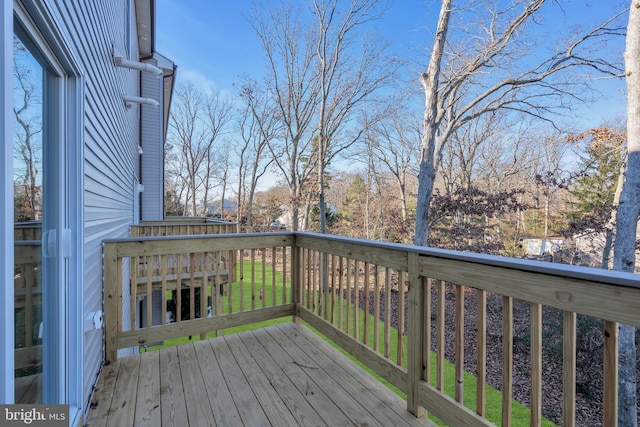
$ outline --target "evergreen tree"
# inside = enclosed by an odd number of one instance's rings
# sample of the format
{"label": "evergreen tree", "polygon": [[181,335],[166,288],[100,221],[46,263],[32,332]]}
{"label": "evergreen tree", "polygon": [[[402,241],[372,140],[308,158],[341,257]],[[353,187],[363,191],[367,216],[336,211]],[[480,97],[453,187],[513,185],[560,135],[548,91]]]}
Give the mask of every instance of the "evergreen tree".
{"label": "evergreen tree", "polygon": [[604,231],[611,216],[617,183],[623,160],[623,153],[622,148],[625,142],[625,136],[615,132],[611,129],[603,128],[596,128],[570,138],[570,142],[586,141],[587,143],[580,161],[578,175],[569,189],[570,193],[575,197],[574,210],[567,215],[570,222],[569,231],[574,234]]}

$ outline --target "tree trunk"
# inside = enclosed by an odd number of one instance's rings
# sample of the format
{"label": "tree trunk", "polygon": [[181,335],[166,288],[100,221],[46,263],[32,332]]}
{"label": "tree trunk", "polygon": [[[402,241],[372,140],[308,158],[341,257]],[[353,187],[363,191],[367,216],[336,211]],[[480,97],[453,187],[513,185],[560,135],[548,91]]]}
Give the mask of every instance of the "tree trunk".
{"label": "tree trunk", "polygon": [[[635,250],[638,218],[640,214],[640,0],[632,0],[630,9],[626,40],[625,62],[628,97],[627,124],[627,141],[628,157],[624,183],[620,197],[616,225],[616,238],[614,246],[614,270],[633,272],[635,264]],[[637,426],[637,394],[635,329],[627,325],[619,325],[619,361],[618,422],[620,426]]]}
{"label": "tree trunk", "polygon": [[402,181],[400,185],[400,193],[402,209],[402,219],[404,223],[407,220],[408,210],[406,192],[406,172],[402,171],[403,176]]}
{"label": "tree trunk", "polygon": [[621,193],[624,183],[624,176],[626,169],[626,162],[621,162],[621,168],[618,177],[611,216],[605,227],[605,241],[602,254],[601,265],[601,269],[613,269],[613,256],[612,252],[615,235],[615,230],[618,206],[620,202]]}
{"label": "tree trunk", "polygon": [[550,199],[549,190],[548,188],[545,197],[545,206],[544,227],[544,238],[547,239],[549,234],[549,229],[550,207]]}
{"label": "tree trunk", "polygon": [[210,189],[211,172],[212,168],[211,163],[211,148],[207,150],[205,162],[206,162],[205,174],[203,178],[204,190],[200,217],[205,218],[208,216],[209,193]]}
{"label": "tree trunk", "polygon": [[192,206],[191,213],[190,217],[191,216],[197,216],[197,201],[196,190],[195,177],[194,177],[191,186]]}
{"label": "tree trunk", "polygon": [[437,159],[439,155],[437,148],[436,132],[438,128],[438,89],[441,64],[445,46],[452,3],[452,0],[442,0],[441,7],[436,34],[427,72],[422,74],[420,78],[425,94],[425,109],[423,125],[423,132],[419,174],[418,193],[416,212],[416,226],[414,244],[420,246],[426,246],[428,242],[428,224],[429,206],[434,187],[437,170]]}

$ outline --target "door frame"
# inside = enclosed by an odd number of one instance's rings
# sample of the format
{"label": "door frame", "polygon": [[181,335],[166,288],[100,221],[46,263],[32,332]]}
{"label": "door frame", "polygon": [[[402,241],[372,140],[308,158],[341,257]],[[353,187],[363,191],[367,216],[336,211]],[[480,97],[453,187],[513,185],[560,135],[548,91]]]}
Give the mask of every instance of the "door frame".
{"label": "door frame", "polygon": [[[0,198],[4,203],[4,209],[0,209],[0,243],[5,249],[13,248],[14,242],[13,230],[14,216],[14,210],[5,208],[13,205],[13,73],[13,3],[4,1],[0,6],[0,16],[2,36],[2,44],[0,48],[0,121],[1,141],[12,141],[1,146],[0,151],[0,160],[2,175],[0,182]],[[3,308],[0,313],[0,342],[7,343],[15,343],[14,318],[14,285],[10,286],[0,286],[0,300]],[[14,345],[9,345],[0,351],[0,378],[5,378],[0,383],[0,403],[13,403],[15,394],[14,385]],[[14,256],[13,250],[2,250],[0,254],[0,279],[2,283],[13,284]],[[7,351],[9,346],[11,351]]]}
{"label": "door frame", "polygon": [[[16,30],[14,18],[21,30],[28,34],[43,60],[49,65],[43,88],[55,96],[46,106],[58,111],[46,133],[55,143],[55,186],[59,189],[60,201],[54,206],[57,235],[54,245],[57,256],[57,278],[61,284],[51,296],[53,310],[43,311],[43,321],[54,328],[51,332],[61,338],[60,345],[53,346],[51,352],[43,354],[43,358],[55,366],[52,379],[57,386],[44,394],[45,403],[65,403],[70,405],[70,425],[76,425],[81,418],[83,406],[83,319],[82,256],[83,229],[84,93],[84,79],[79,63],[68,43],[69,38],[58,32],[65,27],[57,24],[61,21],[48,4],[31,0],[17,0],[13,2],[3,2],[0,18],[4,24],[2,51],[0,62],[2,69],[2,81],[0,85],[0,96],[6,101],[0,104],[0,115],[5,143],[0,153],[0,162],[5,166],[0,195],[5,207],[0,213],[0,242],[7,248],[13,248],[13,207],[13,189],[13,35]],[[14,350],[11,344],[0,351],[0,371],[2,378],[11,378],[0,383],[0,402],[13,403],[15,399],[14,386]],[[14,286],[4,286],[2,291],[0,341],[14,343]],[[13,250],[5,250],[0,258],[0,275],[5,283],[13,283]]]}

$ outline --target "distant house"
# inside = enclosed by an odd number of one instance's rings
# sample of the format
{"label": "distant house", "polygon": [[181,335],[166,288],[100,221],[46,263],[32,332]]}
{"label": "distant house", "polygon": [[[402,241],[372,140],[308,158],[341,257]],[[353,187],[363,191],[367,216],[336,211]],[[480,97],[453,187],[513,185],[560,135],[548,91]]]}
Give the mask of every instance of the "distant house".
{"label": "distant house", "polygon": [[526,255],[531,256],[535,256],[552,255],[556,252],[560,250],[562,245],[565,241],[561,238],[551,238],[547,239],[533,238],[525,238],[521,240]]}
{"label": "distant house", "polygon": [[[16,285],[2,287],[0,330],[0,342],[5,344],[0,352],[0,403],[65,403],[70,405],[70,425],[78,425],[85,411],[105,355],[102,325],[102,239],[128,236],[130,226],[142,219],[163,220],[163,149],[176,68],[175,64],[155,51],[155,0],[113,0],[98,2],[16,0],[3,2],[0,11],[2,38],[0,97],[0,112],[3,149],[0,153],[2,177],[0,191],[4,206],[0,211],[2,250],[0,269],[3,283]],[[17,167],[14,158],[14,105],[21,100],[14,96],[14,60],[18,54],[39,78],[31,86],[40,100],[41,139],[42,218],[37,231],[20,236],[14,223],[14,194],[12,170]]]}
{"label": "distant house", "polygon": [[215,201],[207,207],[208,216],[220,216],[222,212],[223,207],[225,215],[234,215],[237,213],[238,207],[236,203],[227,199],[219,200]]}

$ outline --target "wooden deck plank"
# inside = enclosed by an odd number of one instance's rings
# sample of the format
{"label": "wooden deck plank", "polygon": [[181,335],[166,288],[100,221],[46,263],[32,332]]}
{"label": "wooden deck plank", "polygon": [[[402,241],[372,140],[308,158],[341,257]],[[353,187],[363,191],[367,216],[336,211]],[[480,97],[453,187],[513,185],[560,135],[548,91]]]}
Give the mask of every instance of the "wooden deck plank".
{"label": "wooden deck plank", "polygon": [[184,395],[187,408],[188,422],[190,426],[215,426],[214,418],[211,406],[208,399],[202,399],[203,394],[205,394],[205,387],[201,370],[200,370],[193,343],[188,343],[177,347],[180,360],[180,369],[184,391]]}
{"label": "wooden deck plank", "polygon": [[100,373],[100,381],[94,392],[90,405],[92,409],[88,414],[86,424],[90,424],[95,427],[106,427],[109,414],[114,394],[115,386],[121,361],[117,360],[116,362],[104,365]]}
{"label": "wooden deck plank", "polygon": [[226,425],[263,426],[278,425],[421,426],[433,426],[429,420],[416,418],[406,411],[406,402],[342,355],[305,326],[290,323],[229,336],[200,341],[152,352],[125,357],[103,368],[85,425],[89,427],[147,425],[177,426]]}
{"label": "wooden deck plank", "polygon": [[120,363],[120,367],[114,388],[114,394],[109,415],[107,422],[107,426],[132,426],[135,414],[137,385],[139,373],[140,359],[139,355],[134,357],[123,357]]}
{"label": "wooden deck plank", "polygon": [[262,360],[262,355],[252,355],[241,339],[240,335],[231,335],[224,338],[231,351],[242,368],[245,376],[272,425],[296,425],[301,424],[302,417],[294,418],[295,412],[291,412],[287,409],[287,405],[283,400],[275,391],[269,380],[259,366]]}
{"label": "wooden deck plank", "polygon": [[305,326],[284,324],[278,326],[288,337],[303,336],[309,343],[303,343],[299,346],[313,358],[327,356],[332,366],[325,370],[339,380],[340,385],[349,391],[354,390],[350,387],[361,385],[375,397],[379,411],[385,412],[387,416],[393,415],[395,423],[405,423],[412,426],[431,426],[430,421],[423,418],[416,418],[407,411],[405,401],[334,348],[327,342],[322,339]]}
{"label": "wooden deck plank", "polygon": [[[337,382],[325,368],[330,367],[329,371],[335,369],[335,361],[325,356],[312,358],[299,347],[300,340],[291,340],[281,329],[271,329],[267,332],[275,339],[292,358],[294,364],[304,370],[322,390],[332,390],[326,395],[338,406],[343,405],[350,408],[346,415],[354,425],[361,426],[375,425],[380,422],[385,425],[394,425],[392,419],[386,419],[386,423],[381,420],[375,420],[370,413],[377,409],[369,404],[368,392],[364,387],[354,388],[348,391],[350,381],[344,377]],[[284,326],[290,328],[289,324]]]}
{"label": "wooden deck plank", "polygon": [[187,410],[181,376],[177,347],[171,347],[159,350],[160,380],[160,398],[162,426],[175,427],[183,427],[187,418]]}
{"label": "wooden deck plank", "polygon": [[160,396],[160,373],[159,352],[154,351],[142,353],[140,357],[140,368],[138,380],[137,396],[135,418],[135,426],[148,426],[153,427],[161,425]]}
{"label": "wooden deck plank", "polygon": [[[261,346],[265,353],[260,366],[272,383],[276,391],[282,395],[289,408],[296,416],[299,421],[304,421],[299,425],[349,425],[349,420],[340,409],[329,398],[326,393],[317,386],[311,375],[299,366],[295,362],[264,329],[253,331],[254,340],[249,341],[249,350],[256,353]],[[317,365],[308,370],[317,369]],[[302,413],[303,419],[299,418]]]}
{"label": "wooden deck plank", "polygon": [[200,364],[207,395],[212,408],[214,418],[217,424],[222,426],[229,425],[240,425],[241,419],[230,391],[226,383],[218,362],[208,341],[196,341],[194,345],[199,364]]}
{"label": "wooden deck plank", "polygon": [[18,403],[31,403],[36,401],[41,387],[42,378],[40,373],[31,375],[15,378],[15,401]]}
{"label": "wooden deck plank", "polygon": [[235,359],[223,337],[219,339],[214,339],[209,341],[213,350],[233,399],[236,407],[245,426],[266,426],[270,425],[268,419],[261,406],[256,403],[256,397],[243,372]]}

